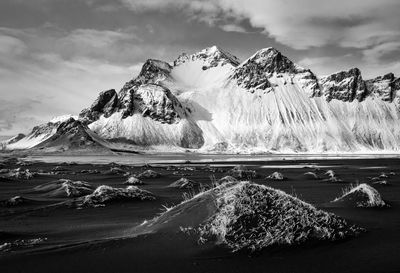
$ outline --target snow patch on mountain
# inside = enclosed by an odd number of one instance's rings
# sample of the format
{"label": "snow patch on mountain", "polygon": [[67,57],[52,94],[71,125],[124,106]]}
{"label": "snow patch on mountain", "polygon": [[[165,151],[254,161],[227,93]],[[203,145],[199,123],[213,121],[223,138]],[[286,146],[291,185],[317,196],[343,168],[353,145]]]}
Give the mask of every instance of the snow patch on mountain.
{"label": "snow patch on mountain", "polygon": [[203,143],[202,133],[199,127],[192,121],[184,119],[177,123],[170,124],[166,123],[161,123],[149,117],[144,117],[138,113],[135,114],[126,118],[122,118],[122,113],[118,112],[107,118],[103,116],[98,120],[90,124],[89,128],[105,139],[112,141],[118,141],[125,142],[140,146],[162,145],[183,147],[192,148],[200,148]]}
{"label": "snow patch on mountain", "polygon": [[170,88],[176,90],[176,94],[195,89],[201,89],[209,87],[216,87],[220,86],[225,82],[236,66],[238,66],[240,62],[238,58],[215,46],[213,46],[191,55],[183,54],[174,61],[174,66],[171,71],[171,76],[174,81],[171,83],[167,83]]}
{"label": "snow patch on mountain", "polygon": [[239,65],[240,61],[237,57],[229,53],[214,45],[210,47],[204,49],[197,53],[189,55],[185,53],[181,54],[173,63],[175,67],[186,62],[191,62],[200,60],[205,64],[201,69],[206,70],[212,67],[223,66],[228,64],[234,66]]}
{"label": "snow patch on mountain", "polygon": [[78,116],[69,114],[68,114],[64,115],[58,116],[52,118],[49,122],[55,124],[64,122],[72,118],[74,119],[78,119]]}

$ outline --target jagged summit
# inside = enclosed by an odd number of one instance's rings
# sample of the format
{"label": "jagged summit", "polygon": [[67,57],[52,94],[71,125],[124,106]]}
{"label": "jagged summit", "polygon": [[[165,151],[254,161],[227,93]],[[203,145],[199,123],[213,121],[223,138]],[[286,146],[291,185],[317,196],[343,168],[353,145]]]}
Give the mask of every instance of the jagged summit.
{"label": "jagged summit", "polygon": [[219,66],[223,66],[227,64],[234,66],[238,66],[240,63],[239,59],[233,55],[225,51],[214,45],[210,47],[204,49],[196,53],[189,55],[185,53],[182,54],[173,62],[175,67],[183,63],[190,61],[202,61],[206,64],[201,69],[206,70],[213,67]]}
{"label": "jagged summit", "polygon": [[272,47],[268,47],[262,49],[258,51],[243,63],[241,66],[245,66],[249,64],[247,63],[257,64],[259,69],[261,69],[263,73],[286,73],[295,72],[296,68],[295,64],[285,56],[281,52],[276,49]]}
{"label": "jagged summit", "polygon": [[117,94],[115,90],[113,89],[101,92],[95,102],[88,108],[83,110],[80,114],[80,118],[88,124],[97,120],[102,116],[106,118],[117,112],[121,112],[123,119],[136,113],[140,114],[144,117],[150,117],[155,120],[165,123],[172,123],[186,116],[186,111],[172,93],[166,88],[160,85],[148,83],[136,86]]}
{"label": "jagged summit", "polygon": [[300,66],[294,63],[275,48],[269,47],[258,51],[235,69],[234,73],[231,75],[231,79],[236,80],[238,85],[250,90],[262,89],[261,90],[273,91],[276,84],[273,77],[283,78],[285,75],[286,77],[284,84],[290,83],[291,84],[295,84],[295,80],[308,94],[309,92],[311,96],[319,92],[319,88],[316,76],[311,71]]}
{"label": "jagged summit", "polygon": [[120,95],[122,96],[130,89],[136,86],[140,86],[141,84],[145,84],[152,83],[157,84],[162,81],[166,80],[170,77],[170,73],[172,69],[171,65],[163,61],[152,59],[148,59],[144,64],[138,76],[132,80],[126,83],[122,89],[121,88]]}
{"label": "jagged summit", "polygon": [[98,119],[102,115],[108,117],[115,112],[119,104],[117,92],[113,89],[112,89],[101,92],[98,96],[98,98],[94,101],[90,107],[82,110],[78,117],[88,123],[92,122]]}
{"label": "jagged summit", "polygon": [[377,77],[373,79],[367,80],[365,81],[368,91],[369,94],[373,96],[381,99],[384,101],[392,102],[394,98],[397,91],[400,91],[400,78],[396,78],[394,74],[393,73],[389,73],[382,76]]}
{"label": "jagged summit", "polygon": [[361,71],[357,68],[352,68],[347,71],[341,71],[321,78],[321,85],[323,88],[323,93],[326,97],[328,101],[335,99],[350,102],[354,100],[362,101],[365,97],[367,93],[366,85],[361,75]]}

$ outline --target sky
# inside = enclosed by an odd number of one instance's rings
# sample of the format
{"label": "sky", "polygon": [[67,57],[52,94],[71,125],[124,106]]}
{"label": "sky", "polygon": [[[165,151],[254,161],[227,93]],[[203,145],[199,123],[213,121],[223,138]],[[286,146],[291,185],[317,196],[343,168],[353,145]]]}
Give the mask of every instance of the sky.
{"label": "sky", "polygon": [[0,137],[29,132],[33,126],[43,123],[55,116],[66,114],[77,114],[92,103],[99,92],[113,88],[119,90],[125,82],[136,76],[144,62],[149,58],[172,61],[183,52],[193,53],[210,46],[216,45],[244,60],[260,49],[273,46],[291,59],[321,76],[358,66],[366,79],[392,72],[400,76],[400,0],[394,0],[224,0],[8,0],[0,0]]}

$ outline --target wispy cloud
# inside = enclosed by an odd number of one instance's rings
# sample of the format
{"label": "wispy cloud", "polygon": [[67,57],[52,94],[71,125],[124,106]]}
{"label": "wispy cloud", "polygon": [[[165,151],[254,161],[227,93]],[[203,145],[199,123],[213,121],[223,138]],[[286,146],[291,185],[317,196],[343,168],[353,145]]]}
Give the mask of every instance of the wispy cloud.
{"label": "wispy cloud", "polygon": [[17,131],[14,131],[15,125],[18,124],[19,129],[32,127],[32,124],[37,124],[39,120],[33,117],[30,112],[33,108],[40,105],[40,101],[33,99],[28,98],[24,98],[17,101],[13,100],[8,100],[0,99],[0,105],[3,105],[0,108],[0,135],[12,135],[17,133]]}
{"label": "wispy cloud", "polygon": [[226,25],[221,25],[220,28],[225,31],[228,32],[239,32],[243,33],[247,32],[245,28],[239,25],[235,24],[224,24]]}
{"label": "wispy cloud", "polygon": [[[400,19],[398,15],[400,11],[400,2],[396,0],[351,0],[324,1],[318,0],[288,0],[284,1],[268,0],[252,0],[242,1],[212,0],[194,1],[178,0],[174,1],[170,0],[163,1],[159,0],[120,0],[126,5],[136,12],[152,9],[161,11],[175,8],[182,10],[188,14],[200,14],[205,17],[215,18],[215,23],[224,18],[247,18],[253,26],[263,28],[266,35],[273,37],[279,42],[296,49],[304,49],[334,44],[346,47],[358,47],[362,48],[373,45],[378,40],[387,36],[388,31],[399,34]],[[233,27],[227,24],[226,31],[232,31]]]}

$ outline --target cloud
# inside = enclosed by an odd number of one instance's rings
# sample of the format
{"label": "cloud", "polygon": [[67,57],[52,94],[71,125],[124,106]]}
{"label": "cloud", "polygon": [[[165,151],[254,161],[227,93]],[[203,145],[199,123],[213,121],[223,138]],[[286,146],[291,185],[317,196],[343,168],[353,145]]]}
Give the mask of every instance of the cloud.
{"label": "cloud", "polygon": [[221,25],[220,28],[225,31],[228,32],[239,32],[244,33],[246,32],[245,28],[241,27],[240,25],[232,24],[228,24],[224,25]]}
{"label": "cloud", "polygon": [[[400,18],[398,14],[400,10],[400,2],[396,0],[354,0],[350,1],[346,0],[329,1],[315,0],[288,0],[284,1],[270,0],[249,0],[245,1],[233,0],[205,0],[201,1],[169,0],[164,1],[158,0],[120,0],[135,12],[142,12],[148,10],[156,10],[161,11],[175,9],[183,10],[187,14],[197,15],[198,18],[202,18],[199,14],[207,18],[215,18],[209,22],[218,23],[225,18],[247,18],[253,27],[262,28],[265,34],[271,36],[279,42],[295,49],[304,49],[329,45],[337,45],[345,47],[352,47],[363,48],[374,45],[380,40],[387,37],[388,31],[396,35],[400,34]],[[228,25],[224,30],[232,31],[233,27]]]}
{"label": "cloud", "polygon": [[[118,47],[121,41],[132,37],[129,33],[113,31],[103,31],[84,29],[79,29],[69,32],[64,31],[48,32],[38,29],[32,29],[18,30],[1,28],[0,33],[0,91],[1,95],[0,108],[0,135],[11,135],[21,132],[28,132],[34,125],[45,122],[54,116],[70,113],[76,114],[94,100],[99,92],[111,88],[119,89],[127,81],[137,74],[139,63],[131,62],[127,64],[108,61],[104,59],[111,56],[106,53],[117,46],[114,53],[118,55]],[[65,47],[72,51],[66,51]],[[93,58],[95,54],[99,58]]]}
{"label": "cloud", "polygon": [[29,112],[34,107],[40,104],[40,102],[36,100],[28,98],[24,98],[17,101],[13,100],[8,100],[0,99],[0,105],[3,105],[0,108],[0,134],[5,135],[13,135],[17,133],[14,129],[15,124],[18,124],[19,129],[26,128],[30,128],[33,124],[37,124],[38,120],[31,116]]}
{"label": "cloud", "polygon": [[[369,49],[367,49],[363,51],[364,59],[369,62],[372,63],[379,63],[386,56],[391,54],[392,53],[397,53],[394,55],[399,55],[400,51],[400,40],[398,41],[392,42],[382,43]],[[386,59],[385,62],[389,62],[393,61],[393,59]]]}
{"label": "cloud", "polygon": [[25,43],[18,39],[11,36],[3,35],[0,34],[0,54],[9,55],[19,55],[25,52],[26,51],[26,47]]}
{"label": "cloud", "polygon": [[55,116],[66,114],[76,114],[89,105],[97,96],[100,91],[113,88],[117,90],[134,75],[138,73],[138,66],[126,66],[114,65],[91,59],[85,59],[63,60],[60,56],[52,54],[34,56],[38,61],[16,65],[19,69],[17,76],[14,72],[7,70],[0,70],[0,76],[2,100],[0,104],[0,135],[12,135],[21,132],[27,133],[33,126],[47,121]]}

